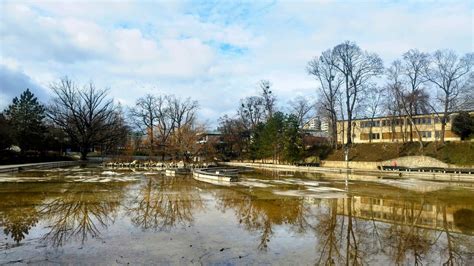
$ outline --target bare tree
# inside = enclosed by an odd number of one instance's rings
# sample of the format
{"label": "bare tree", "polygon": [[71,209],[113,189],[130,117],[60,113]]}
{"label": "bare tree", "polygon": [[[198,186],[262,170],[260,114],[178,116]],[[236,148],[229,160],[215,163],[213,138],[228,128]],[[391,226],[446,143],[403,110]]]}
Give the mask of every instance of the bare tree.
{"label": "bare tree", "polygon": [[248,130],[253,130],[263,119],[264,113],[264,109],[263,98],[256,96],[253,96],[242,99],[238,112],[238,113]]}
{"label": "bare tree", "polygon": [[321,86],[318,89],[321,95],[320,99],[321,106],[329,116],[331,124],[331,134],[334,147],[337,147],[337,103],[337,99],[340,93],[340,88],[344,81],[342,76],[336,67],[336,54],[331,50],[326,50],[318,57],[316,57],[308,63],[307,71],[311,75],[319,82]]}
{"label": "bare tree", "polygon": [[276,98],[273,93],[270,89],[271,87],[271,83],[267,80],[262,80],[259,82],[259,86],[261,90],[261,96],[263,100],[263,104],[264,104],[266,118],[267,120],[272,117],[275,110]]}
{"label": "bare tree", "polygon": [[[402,66],[400,61],[396,59],[386,71],[386,75],[388,79],[387,88],[386,108],[388,111],[391,118],[390,121],[390,125],[392,136],[392,141],[397,141],[401,137],[404,144],[406,141],[406,135],[404,131],[404,111],[402,105],[402,100],[400,96],[400,91],[402,91],[403,83],[402,85],[401,78]],[[400,136],[396,130],[396,126],[400,126],[399,127]]]}
{"label": "bare tree", "polygon": [[469,53],[460,58],[453,50],[437,50],[431,57],[432,62],[429,68],[426,69],[425,74],[426,79],[430,81],[437,89],[439,93],[436,98],[441,107],[442,113],[441,126],[441,133],[440,138],[442,143],[444,143],[447,118],[449,112],[453,111],[465,104],[464,100],[472,100],[473,91],[470,82],[474,75],[472,71],[474,63],[474,53]]}
{"label": "bare tree", "polygon": [[[429,55],[425,53],[419,51],[415,49],[412,49],[403,54],[403,60],[401,61],[402,67],[402,74],[403,80],[406,84],[405,88],[409,90],[404,93],[404,97],[407,104],[407,114],[411,121],[414,115],[420,114],[420,108],[423,102],[425,103],[428,101],[423,101],[421,89],[422,91],[423,89],[422,85],[427,81],[423,74],[425,73],[427,68],[429,64]],[[413,127],[412,123],[409,124],[410,130],[409,135],[410,141],[413,141]]]}
{"label": "bare tree", "polygon": [[[392,132],[394,132],[395,127],[394,122],[400,123],[399,124],[404,141],[407,128],[406,121],[401,119],[404,114],[410,127],[410,131],[414,129],[417,134],[420,147],[420,150],[423,149],[422,137],[420,132],[417,127],[414,121],[413,115],[417,113],[416,110],[420,104],[419,102],[423,101],[426,102],[427,100],[427,96],[425,92],[421,89],[417,89],[413,94],[411,90],[406,90],[406,82],[404,82],[404,73],[405,69],[401,61],[396,60],[392,64],[388,71],[388,77],[390,81],[388,85],[389,87],[390,93],[396,100],[396,106],[393,106],[398,109],[397,112],[399,114],[400,120],[397,122],[396,120],[392,120]],[[406,130],[402,131],[402,128]]]}
{"label": "bare tree", "polygon": [[196,133],[193,129],[196,117],[196,112],[198,108],[198,101],[192,101],[189,97],[183,100],[174,96],[169,96],[168,99],[169,106],[169,110],[174,127],[172,127],[175,152],[176,157],[184,156],[189,152],[186,147],[185,143],[190,143],[186,140],[192,139],[191,135],[195,136],[197,132]]}
{"label": "bare tree", "polygon": [[170,107],[171,115],[175,123],[177,129],[190,125],[195,122],[196,112],[199,106],[197,101],[194,101],[189,98],[183,99],[173,96],[169,96],[168,99]]}
{"label": "bare tree", "polygon": [[290,113],[295,115],[296,116],[298,120],[299,126],[303,126],[305,122],[309,117],[313,115],[314,107],[315,109],[315,104],[306,98],[301,96],[299,96],[289,101]]}
{"label": "bare tree", "polygon": [[385,89],[382,87],[378,87],[374,84],[371,84],[367,90],[366,89],[364,105],[365,109],[365,116],[370,119],[369,130],[369,142],[371,143],[373,138],[373,134],[374,121],[375,117],[382,115],[383,99],[385,96]]}
{"label": "bare tree", "polygon": [[130,108],[129,112],[132,121],[143,133],[147,134],[150,147],[150,156],[154,156],[155,137],[154,130],[157,125],[158,121],[158,114],[157,112],[159,99],[155,95],[148,94],[136,100],[135,107]]}
{"label": "bare tree", "polygon": [[347,41],[334,47],[333,52],[335,59],[335,67],[343,76],[345,87],[345,106],[347,117],[347,143],[349,146],[352,142],[352,121],[354,117],[354,111],[358,102],[360,101],[361,93],[370,79],[383,73],[383,64],[381,59],[377,54],[364,51],[353,42]]}
{"label": "bare tree", "polygon": [[250,137],[250,133],[248,129],[244,124],[241,118],[232,118],[225,115],[219,119],[219,130],[222,135],[222,141],[224,142],[223,151],[224,155],[231,158],[238,158],[242,156],[244,152],[247,148]]}
{"label": "bare tree", "polygon": [[81,159],[86,160],[89,150],[97,145],[101,145],[111,139],[116,138],[117,134],[124,134],[119,129],[123,123],[111,99],[107,99],[107,90],[97,89],[93,83],[90,83],[82,89],[79,89],[75,83],[66,77],[50,86],[55,95],[48,109],[47,115],[49,119],[64,130],[69,136],[72,141],[80,147]]}

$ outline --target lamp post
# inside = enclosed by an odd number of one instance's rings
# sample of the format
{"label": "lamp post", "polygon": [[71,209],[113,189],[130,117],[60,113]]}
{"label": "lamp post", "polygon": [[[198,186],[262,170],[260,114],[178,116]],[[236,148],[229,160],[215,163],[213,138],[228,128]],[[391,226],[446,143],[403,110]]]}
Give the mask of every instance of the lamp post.
{"label": "lamp post", "polygon": [[348,166],[349,158],[349,147],[347,146],[345,146],[344,151],[344,155],[346,163],[346,174],[345,185],[347,191],[348,189],[348,178],[349,164]]}

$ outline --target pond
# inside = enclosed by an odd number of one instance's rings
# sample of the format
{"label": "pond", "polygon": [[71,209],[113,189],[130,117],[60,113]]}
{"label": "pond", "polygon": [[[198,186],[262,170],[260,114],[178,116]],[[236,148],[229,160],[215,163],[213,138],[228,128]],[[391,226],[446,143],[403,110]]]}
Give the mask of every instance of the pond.
{"label": "pond", "polygon": [[79,166],[59,169],[27,171],[0,175],[0,264],[32,263],[47,264],[69,263],[76,264],[294,264],[303,265],[326,264],[444,264],[474,264],[474,185],[467,183],[443,183],[386,179],[351,180],[346,183],[343,177],[284,172],[257,171],[246,173],[241,182],[229,185],[218,185],[197,181],[190,176],[169,177],[160,173],[103,169],[97,166]]}

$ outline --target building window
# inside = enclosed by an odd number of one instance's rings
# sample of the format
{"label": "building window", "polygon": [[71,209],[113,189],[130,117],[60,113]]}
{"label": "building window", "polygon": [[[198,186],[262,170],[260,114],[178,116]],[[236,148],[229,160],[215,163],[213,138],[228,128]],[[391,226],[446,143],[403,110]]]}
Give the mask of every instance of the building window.
{"label": "building window", "polygon": [[[434,123],[439,124],[437,123],[442,123],[440,122],[444,119],[441,117],[435,117],[434,119]],[[449,123],[450,122],[450,118],[448,115],[446,118],[446,123]]]}
{"label": "building window", "polygon": [[380,139],[380,134],[378,133],[372,133],[371,135],[371,139]]}
{"label": "building window", "polygon": [[420,133],[423,139],[424,138],[431,138],[431,131],[421,131]]}
{"label": "building window", "polygon": [[414,124],[419,125],[430,125],[431,123],[431,118],[416,118],[414,119],[413,120]]}
{"label": "building window", "polygon": [[380,127],[380,120],[376,120],[372,121],[361,121],[360,123],[360,127],[363,128],[376,127]]}

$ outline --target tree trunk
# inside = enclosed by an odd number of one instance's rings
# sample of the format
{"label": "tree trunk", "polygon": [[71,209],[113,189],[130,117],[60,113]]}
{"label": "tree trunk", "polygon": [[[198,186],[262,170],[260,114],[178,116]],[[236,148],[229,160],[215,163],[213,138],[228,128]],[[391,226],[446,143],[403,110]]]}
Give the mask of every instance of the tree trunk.
{"label": "tree trunk", "polygon": [[337,149],[337,119],[333,119],[335,118],[331,119],[333,120],[332,125],[332,131],[333,143],[334,149]]}
{"label": "tree trunk", "polygon": [[446,120],[446,116],[443,116],[442,121],[443,119],[441,126],[441,132],[440,139],[442,144],[446,143],[445,142],[445,136]]}
{"label": "tree trunk", "polygon": [[370,122],[371,123],[369,129],[369,143],[372,143],[372,139],[373,125],[373,119],[371,119]]}
{"label": "tree trunk", "polygon": [[448,100],[448,96],[447,95],[445,101],[444,105],[444,109],[441,128],[441,143],[444,144],[445,142],[445,130],[447,121],[448,111],[448,104],[449,104]]}
{"label": "tree trunk", "polygon": [[346,144],[348,145],[352,144],[352,122],[350,118],[348,116],[347,129],[347,133],[346,138],[347,136],[347,140]]}
{"label": "tree trunk", "polygon": [[149,156],[153,156],[154,154],[154,135],[153,128],[150,128],[150,152]]}
{"label": "tree trunk", "polygon": [[83,146],[85,147],[81,147],[80,151],[81,155],[80,160],[87,160],[87,156],[89,148],[88,146]]}

